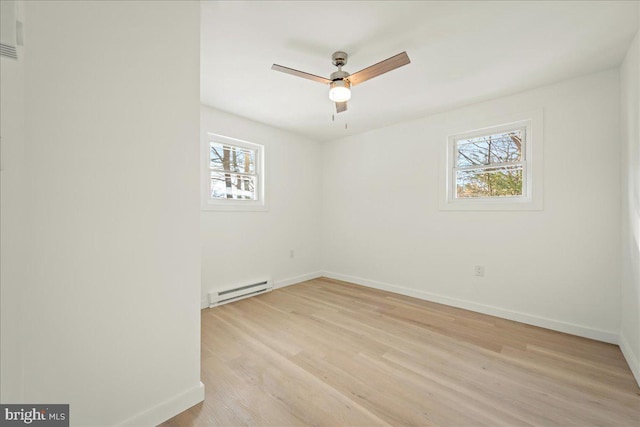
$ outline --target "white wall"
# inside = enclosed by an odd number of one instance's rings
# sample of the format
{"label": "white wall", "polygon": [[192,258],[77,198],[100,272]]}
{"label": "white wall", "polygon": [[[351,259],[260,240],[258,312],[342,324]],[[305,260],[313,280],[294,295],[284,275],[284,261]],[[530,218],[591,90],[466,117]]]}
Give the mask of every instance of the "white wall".
{"label": "white wall", "polygon": [[[323,263],[328,276],[338,278],[613,342],[618,339],[620,292],[620,174],[619,117],[620,105],[618,69],[603,72],[406,123],[327,143],[323,148]],[[544,209],[539,211],[501,212],[455,212],[438,210],[439,156],[449,134],[473,129],[479,118],[495,117],[500,125],[500,117],[541,108],[544,112]],[[473,265],[485,265],[485,278],[473,277]]]}
{"label": "white wall", "polygon": [[[3,321],[20,331],[23,371],[21,402],[71,404],[71,425],[86,426],[118,424],[154,425],[202,399],[203,391],[199,380],[200,264],[199,239],[199,3],[193,2],[27,2],[28,17],[24,87],[26,127],[25,160],[7,156],[7,174],[16,169],[29,178],[26,188],[26,215],[19,219],[12,207],[5,206],[5,185],[3,181],[2,232],[15,227],[28,227],[25,259],[27,277],[23,283],[24,308],[20,318],[15,312],[3,313]],[[17,182],[7,182],[9,197],[23,191]],[[6,94],[3,62],[3,108]],[[6,262],[3,251],[3,292]]]}
{"label": "white wall", "polygon": [[[278,287],[319,276],[320,266],[320,215],[321,211],[320,168],[320,144],[297,135],[277,129],[208,107],[202,106],[201,111],[201,139],[209,132],[264,145],[266,150],[268,211],[241,212],[201,211],[202,255],[202,305],[206,305],[207,292],[217,287],[249,283],[254,279],[271,278]],[[294,258],[290,257],[290,250],[294,250]]]}
{"label": "white wall", "polygon": [[621,79],[621,92],[622,108],[621,112],[622,132],[622,285],[621,320],[621,347],[640,385],[640,195],[640,58],[640,34],[636,36],[620,69]]}
{"label": "white wall", "polygon": [[[25,271],[27,266],[24,251],[25,234],[26,228],[23,219],[26,213],[25,206],[25,168],[26,162],[24,151],[24,50],[18,46],[19,61],[0,57],[0,242],[0,398],[3,403],[16,403],[20,401],[22,392],[22,364],[19,323],[16,322],[22,310],[22,292],[25,285]],[[26,23],[25,14],[21,12],[20,20]]]}

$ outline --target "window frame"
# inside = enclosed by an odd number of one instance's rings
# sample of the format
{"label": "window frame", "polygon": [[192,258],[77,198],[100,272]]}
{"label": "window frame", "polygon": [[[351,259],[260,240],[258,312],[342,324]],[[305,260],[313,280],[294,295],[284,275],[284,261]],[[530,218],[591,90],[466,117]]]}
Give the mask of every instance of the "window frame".
{"label": "window frame", "polygon": [[[523,115],[519,115],[519,120],[509,120],[514,116],[501,120],[492,120],[498,125],[479,126],[472,130],[448,132],[444,153],[444,160],[441,176],[443,178],[439,209],[444,210],[508,211],[513,210],[542,210],[542,185],[543,181],[542,172],[542,109]],[[456,143],[462,139],[491,135],[517,129],[524,129],[525,135],[521,154],[522,160],[511,164],[523,164],[523,182],[522,195],[514,196],[477,197],[460,198],[456,197],[456,172],[461,169],[456,168],[457,151]],[[510,163],[487,165],[486,168],[497,167]]]}
{"label": "window frame", "polygon": [[[201,188],[202,210],[219,211],[262,211],[268,209],[267,200],[266,148],[264,145],[233,138],[218,134],[207,132],[203,139],[202,150],[202,173]],[[221,144],[255,151],[255,158],[256,196],[256,200],[230,199],[217,199],[211,198],[211,173],[213,170],[210,165],[210,149],[211,143]]]}

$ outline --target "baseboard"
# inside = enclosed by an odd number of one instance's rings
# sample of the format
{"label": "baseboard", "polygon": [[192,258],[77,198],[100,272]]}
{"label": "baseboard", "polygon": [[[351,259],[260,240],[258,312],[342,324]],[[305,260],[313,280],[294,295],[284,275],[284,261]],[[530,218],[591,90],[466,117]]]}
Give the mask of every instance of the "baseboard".
{"label": "baseboard", "polygon": [[[285,279],[277,280],[273,282],[273,289],[276,289],[288,286],[317,278],[322,276],[322,272],[315,272],[311,273],[306,274]],[[209,303],[206,295],[201,298],[201,309],[209,308]]]}
{"label": "baseboard", "polygon": [[525,313],[510,310],[445,296],[418,290],[406,288],[363,278],[331,272],[323,272],[323,276],[333,279],[345,281],[377,289],[383,290],[451,306],[515,321],[596,340],[614,344],[618,344],[620,335],[616,332],[605,331]]}
{"label": "baseboard", "polygon": [[130,418],[119,424],[119,426],[126,427],[156,426],[189,408],[204,400],[204,385],[201,381],[199,385],[185,391],[169,399]]}
{"label": "baseboard", "polygon": [[636,381],[640,387],[640,360],[631,348],[630,344],[629,344],[624,335],[620,334],[619,341],[619,346],[636,380]]}
{"label": "baseboard", "polygon": [[272,288],[276,289],[288,286],[321,277],[323,275],[322,272],[314,272],[286,279],[275,281]]}

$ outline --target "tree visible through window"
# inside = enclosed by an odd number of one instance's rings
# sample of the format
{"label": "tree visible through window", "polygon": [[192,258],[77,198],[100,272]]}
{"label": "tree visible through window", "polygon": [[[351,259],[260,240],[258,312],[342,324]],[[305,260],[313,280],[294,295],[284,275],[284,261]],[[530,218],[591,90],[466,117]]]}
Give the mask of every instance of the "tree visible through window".
{"label": "tree visible through window", "polygon": [[258,196],[257,188],[258,180],[257,168],[258,148],[254,149],[228,144],[210,141],[209,151],[210,155],[210,195],[211,199],[257,200]]}
{"label": "tree visible through window", "polygon": [[525,170],[524,146],[526,142],[526,127],[511,130],[471,137],[455,138],[453,146],[454,154],[453,180],[455,188],[455,198],[486,198],[523,196]]}

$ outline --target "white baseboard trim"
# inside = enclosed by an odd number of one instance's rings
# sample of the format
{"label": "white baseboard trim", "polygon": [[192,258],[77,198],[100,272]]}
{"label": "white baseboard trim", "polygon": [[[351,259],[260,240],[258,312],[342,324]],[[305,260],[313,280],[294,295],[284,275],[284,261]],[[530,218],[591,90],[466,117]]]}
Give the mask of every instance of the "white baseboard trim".
{"label": "white baseboard trim", "polygon": [[[285,279],[277,280],[273,282],[273,289],[276,289],[288,286],[317,278],[323,276],[322,272],[315,272],[311,273],[306,274]],[[204,295],[201,300],[201,309],[209,308],[209,304],[208,299],[206,295]]]}
{"label": "white baseboard trim", "polygon": [[292,285],[306,281],[318,278],[322,276],[322,272],[313,272],[315,273],[310,273],[298,276],[291,278],[275,281],[274,280],[273,288],[276,289]]}
{"label": "white baseboard trim", "polygon": [[498,307],[486,305],[418,290],[398,286],[376,281],[338,273],[324,271],[323,276],[333,279],[349,282],[373,288],[387,291],[468,310],[549,329],[613,344],[619,344],[619,333],[601,330],[530,314],[510,310]]}
{"label": "white baseboard trim", "polygon": [[119,426],[128,427],[156,426],[189,408],[204,400],[204,385],[201,381],[198,385],[164,401],[155,406],[148,409],[120,423]]}
{"label": "white baseboard trim", "polygon": [[619,346],[636,380],[636,381],[640,387],[640,360],[634,352],[631,347],[629,343],[623,334],[620,334],[619,341]]}

